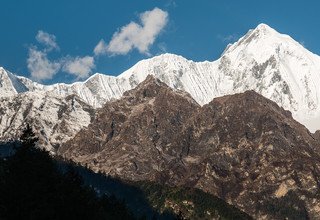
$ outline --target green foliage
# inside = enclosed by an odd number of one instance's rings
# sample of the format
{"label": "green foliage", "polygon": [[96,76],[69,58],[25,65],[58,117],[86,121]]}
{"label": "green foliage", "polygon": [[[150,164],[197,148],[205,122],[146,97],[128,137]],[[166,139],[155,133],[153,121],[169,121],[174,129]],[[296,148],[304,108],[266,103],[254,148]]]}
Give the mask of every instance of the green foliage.
{"label": "green foliage", "polygon": [[305,205],[303,200],[301,200],[297,194],[291,190],[284,196],[279,198],[277,198],[269,199],[265,204],[261,205],[261,209],[270,213],[274,213],[272,214],[280,219],[293,219],[291,220],[297,219],[295,220],[302,219],[309,219],[307,209],[306,211]]}
{"label": "green foliage", "polygon": [[99,219],[133,219],[133,215],[128,210],[123,202],[119,201],[113,197],[103,196],[100,199],[92,189],[83,185],[81,177],[74,170],[71,165],[64,174],[59,171],[53,159],[44,151],[34,147],[37,140],[29,125],[21,137],[21,146],[16,149],[16,153],[12,156],[7,158],[0,158],[0,219]]}
{"label": "green foliage", "polygon": [[169,201],[177,205],[179,210],[174,210],[177,215],[177,219],[181,219],[185,218],[190,219],[245,219],[252,219],[249,215],[228,204],[221,199],[210,194],[204,192],[198,189],[185,188],[181,187],[172,187],[146,182],[139,183],[140,187],[144,192],[146,196],[149,200],[151,204],[161,210],[166,210],[165,203]]}

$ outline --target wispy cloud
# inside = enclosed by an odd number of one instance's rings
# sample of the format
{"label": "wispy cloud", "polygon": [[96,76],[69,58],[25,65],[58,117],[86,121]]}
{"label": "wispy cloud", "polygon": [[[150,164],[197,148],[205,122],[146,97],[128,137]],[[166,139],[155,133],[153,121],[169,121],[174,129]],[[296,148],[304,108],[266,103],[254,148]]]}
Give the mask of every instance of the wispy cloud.
{"label": "wispy cloud", "polygon": [[27,64],[29,70],[32,78],[38,81],[50,79],[52,79],[55,74],[60,70],[61,64],[58,62],[51,62],[47,57],[47,53],[43,51],[39,51],[36,47],[31,47],[30,46],[28,55]]}
{"label": "wispy cloud", "polygon": [[168,0],[168,1],[165,5],[166,7],[170,7],[175,8],[177,7],[177,4],[175,0]]}
{"label": "wispy cloud", "polygon": [[94,50],[95,55],[107,54],[114,55],[124,55],[130,52],[131,50],[136,49],[141,53],[145,54],[149,54],[149,49],[159,34],[163,29],[166,25],[168,21],[168,13],[158,8],[154,8],[153,10],[144,12],[145,13],[140,14],[140,24],[132,22],[122,27],[119,31],[115,32],[110,42],[107,44],[102,40],[98,43]]}
{"label": "wispy cloud", "polygon": [[240,37],[236,34],[231,34],[229,35],[219,35],[216,37],[222,41],[222,42],[226,42],[228,43],[237,41],[239,38]]}
{"label": "wispy cloud", "polygon": [[64,71],[71,74],[76,76],[78,80],[79,79],[82,79],[88,77],[91,72],[94,67],[95,69],[94,58],[90,56],[86,56],[84,57],[77,57],[73,58],[71,57],[67,59],[66,60],[63,66],[63,71]]}
{"label": "wispy cloud", "polygon": [[56,36],[48,33],[41,30],[39,30],[36,36],[36,39],[37,41],[47,47],[45,48],[50,51],[50,50],[55,49],[59,49],[59,47],[57,43],[56,42]]}
{"label": "wispy cloud", "polygon": [[61,57],[56,60],[52,61],[48,59],[48,53],[55,49],[55,50],[59,50],[55,35],[39,30],[36,36],[36,41],[45,47],[41,50],[36,47],[37,46],[32,45],[29,47],[29,51],[27,61],[27,66],[32,78],[37,81],[40,81],[52,79],[58,72],[62,70],[66,73],[71,74],[77,77],[77,79],[82,79],[88,77],[91,72],[95,68],[94,59],[92,56],[77,57],[67,56]]}
{"label": "wispy cloud", "polygon": [[101,39],[94,49],[94,53],[96,56],[101,55],[107,54],[108,48],[108,46],[103,39]]}
{"label": "wispy cloud", "polygon": [[157,45],[160,51],[160,53],[167,53],[168,49],[167,50],[167,45],[163,42],[162,42]]}
{"label": "wispy cloud", "polygon": [[59,51],[59,47],[57,43],[56,44],[56,39],[55,35],[50,34],[41,30],[39,30],[35,38],[36,38],[37,42],[43,45],[45,49],[39,50],[36,46],[32,45],[29,48],[27,62],[27,66],[32,78],[37,81],[52,79],[55,74],[60,70],[61,66],[62,66],[60,61],[50,61],[48,58],[48,52],[52,51],[54,49]]}

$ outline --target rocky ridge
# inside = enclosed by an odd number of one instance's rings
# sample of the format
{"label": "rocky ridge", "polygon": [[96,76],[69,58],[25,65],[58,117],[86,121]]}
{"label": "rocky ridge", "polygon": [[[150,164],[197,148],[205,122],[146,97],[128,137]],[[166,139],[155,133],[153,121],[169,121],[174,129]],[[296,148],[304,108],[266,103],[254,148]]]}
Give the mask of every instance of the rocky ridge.
{"label": "rocky ridge", "polygon": [[103,106],[107,101],[120,98],[124,92],[136,87],[140,83],[150,74],[161,80],[172,88],[186,91],[201,105],[209,103],[213,98],[225,95],[239,93],[249,90],[253,90],[269,99],[274,101],[283,108],[292,112],[294,118],[304,125],[312,132],[319,130],[320,112],[320,91],[318,86],[320,82],[320,57],[310,52],[289,36],[278,32],[265,24],[260,24],[255,29],[251,30],[236,42],[228,46],[219,59],[215,61],[195,62],[174,54],[163,54],[149,59],[143,60],[116,77],[97,73],[85,81],[71,84],[60,83],[48,86],[33,82],[26,78],[16,76],[0,68],[0,96],[9,96],[28,91],[44,91],[64,97],[70,95],[77,95],[85,102],[95,108]]}
{"label": "rocky ridge", "polygon": [[305,127],[293,119],[291,113],[278,106],[275,102],[269,100],[253,91],[217,98],[202,107],[184,92],[173,90],[160,81],[150,76],[135,89],[126,92],[122,98],[108,103],[99,110],[93,122],[60,148],[58,153],[67,158],[109,175],[132,181],[149,180],[171,185],[195,187],[218,196],[256,218],[268,219],[272,218],[279,219],[296,217],[315,219],[319,218],[319,186],[320,166],[319,143]]}

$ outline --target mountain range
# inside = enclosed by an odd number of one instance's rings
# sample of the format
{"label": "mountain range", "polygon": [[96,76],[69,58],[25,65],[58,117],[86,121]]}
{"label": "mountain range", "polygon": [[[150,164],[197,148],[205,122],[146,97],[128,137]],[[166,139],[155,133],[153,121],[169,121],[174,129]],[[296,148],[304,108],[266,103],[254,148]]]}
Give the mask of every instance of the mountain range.
{"label": "mountain range", "polygon": [[[200,106],[206,104],[216,97],[243,92],[249,90],[254,90],[265,97],[274,101],[283,108],[292,112],[294,118],[313,132],[319,129],[320,109],[320,90],[318,86],[320,82],[320,57],[310,52],[288,35],[281,34],[265,24],[260,24],[236,42],[228,46],[218,60],[214,61],[195,62],[173,54],[163,54],[149,59],[143,60],[118,76],[110,76],[98,73],[93,75],[85,81],[68,84],[61,83],[50,85],[42,85],[27,78],[15,75],[0,67],[0,95],[1,103],[0,130],[2,139],[6,139],[18,134],[23,123],[36,115],[39,110],[44,119],[53,117],[55,122],[62,112],[64,124],[68,134],[60,140],[53,140],[58,131],[53,129],[54,125],[47,126],[42,122],[36,127],[48,149],[53,150],[55,145],[59,145],[69,138],[73,137],[81,128],[87,126],[94,110],[101,107],[108,101],[120,98],[124,92],[136,87],[140,83],[149,75],[153,75],[172,88],[188,92]],[[71,96],[81,104],[72,107],[64,102]],[[40,103],[35,103],[31,100],[44,100],[58,103],[51,105]],[[61,106],[67,106],[70,110],[61,112]],[[8,103],[21,111],[12,111]],[[31,109],[25,110],[30,105],[28,98],[34,105]],[[45,108],[36,108],[37,104]],[[21,102],[17,100],[25,100]]]}
{"label": "mountain range", "polygon": [[214,61],[195,62],[174,54],[164,54],[141,61],[126,71],[117,76],[112,76],[96,73],[85,81],[68,84],[61,83],[50,85],[44,85],[0,68],[0,141],[6,141],[18,138],[26,123],[31,125],[39,137],[39,145],[52,153],[87,167],[94,171],[127,181],[151,181],[172,186],[196,188],[216,196],[257,219],[320,219],[319,191],[320,181],[320,124],[320,57],[312,53],[289,36],[278,32],[265,24],[260,24],[233,44],[229,44],[218,60]]}

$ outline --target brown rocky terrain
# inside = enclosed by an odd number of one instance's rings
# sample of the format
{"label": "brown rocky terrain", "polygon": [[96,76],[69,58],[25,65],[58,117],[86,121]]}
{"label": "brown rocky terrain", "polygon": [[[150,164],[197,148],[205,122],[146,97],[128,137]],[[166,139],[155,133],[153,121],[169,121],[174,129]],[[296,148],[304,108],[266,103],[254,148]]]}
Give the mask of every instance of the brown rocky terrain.
{"label": "brown rocky terrain", "polygon": [[175,92],[163,83],[150,76],[135,89],[125,93],[122,99],[107,104],[97,113],[95,121],[77,135],[73,141],[68,142],[59,149],[59,154],[63,154],[66,157],[87,164],[95,170],[101,170],[111,175],[120,176],[124,173],[133,180],[141,180],[150,179],[154,180],[165,170],[179,159],[183,152],[184,148],[179,149],[172,145],[172,141],[182,130],[185,123],[200,106],[186,93],[179,91]]}
{"label": "brown rocky terrain", "polygon": [[109,102],[98,111],[93,122],[60,148],[58,154],[87,166],[96,171],[100,171],[109,175],[132,181],[149,180],[171,185],[194,187],[215,195],[255,217],[261,219],[320,219],[320,143],[305,127],[294,120],[290,113],[271,101],[252,91],[217,98],[201,108],[187,93],[173,90],[160,81],[149,76],[138,87],[125,93],[121,99]]}

